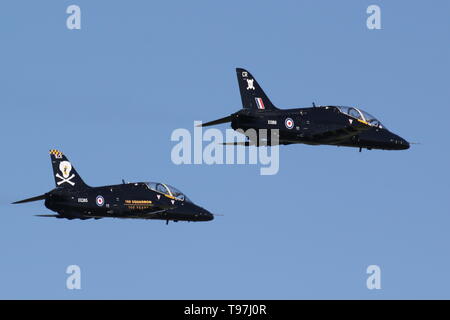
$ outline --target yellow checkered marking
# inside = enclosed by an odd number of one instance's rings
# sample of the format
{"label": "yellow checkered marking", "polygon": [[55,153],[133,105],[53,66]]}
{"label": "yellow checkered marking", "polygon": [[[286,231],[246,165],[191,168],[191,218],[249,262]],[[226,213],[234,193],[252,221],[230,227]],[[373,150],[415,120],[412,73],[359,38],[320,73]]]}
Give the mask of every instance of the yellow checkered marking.
{"label": "yellow checkered marking", "polygon": [[49,151],[50,155],[55,155],[55,157],[60,156],[62,156],[62,152],[58,150],[54,149],[53,149]]}

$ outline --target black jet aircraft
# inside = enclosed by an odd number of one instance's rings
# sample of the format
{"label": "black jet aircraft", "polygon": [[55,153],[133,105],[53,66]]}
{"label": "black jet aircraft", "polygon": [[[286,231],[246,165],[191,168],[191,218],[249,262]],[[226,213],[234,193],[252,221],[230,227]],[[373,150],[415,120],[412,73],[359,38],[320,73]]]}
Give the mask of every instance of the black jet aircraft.
{"label": "black jet aircraft", "polygon": [[[260,129],[278,129],[278,135],[275,130],[275,135],[278,139],[278,143],[283,145],[300,143],[312,145],[328,145],[354,147],[358,148],[361,152],[362,148],[373,149],[398,150],[408,149],[410,145],[406,140],[391,132],[374,117],[368,113],[356,107],[334,106],[315,106],[306,108],[286,109],[282,110],[275,107],[266,95],[254,77],[246,69],[236,68],[243,109],[226,117],[199,125],[204,127],[224,123],[231,122],[231,127],[235,130],[241,129],[247,137],[247,142],[229,142],[224,144],[245,145],[274,145],[271,140],[271,136],[269,132],[263,137],[258,135]],[[257,132],[251,136],[246,134],[248,129],[253,129]]]}
{"label": "black jet aircraft", "polygon": [[44,200],[47,208],[58,213],[54,215],[39,215],[37,216],[73,219],[88,219],[93,218],[97,219],[109,217],[118,218],[147,219],[157,219],[169,221],[209,221],[214,218],[213,214],[195,204],[181,192],[172,186],[163,183],[147,182],[126,183],[122,180],[122,184],[97,187],[91,187],[85,184],[75,169],[63,153],[57,150],[50,150],[50,154],[56,186],[56,188],[42,195],[15,202],[13,204]]}

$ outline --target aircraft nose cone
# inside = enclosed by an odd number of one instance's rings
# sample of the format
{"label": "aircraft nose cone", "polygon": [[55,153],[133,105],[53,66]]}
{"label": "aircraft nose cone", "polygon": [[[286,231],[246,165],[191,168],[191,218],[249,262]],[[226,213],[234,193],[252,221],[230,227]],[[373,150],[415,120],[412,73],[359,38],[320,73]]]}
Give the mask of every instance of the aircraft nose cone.
{"label": "aircraft nose cone", "polygon": [[208,211],[206,209],[204,213],[203,211],[203,216],[205,221],[210,221],[214,219],[214,215]]}
{"label": "aircraft nose cone", "polygon": [[404,139],[400,137],[397,137],[396,141],[395,139],[395,142],[397,149],[401,150],[405,150],[410,148],[410,143]]}
{"label": "aircraft nose cone", "polygon": [[392,149],[397,150],[405,150],[410,148],[410,143],[404,139],[397,135],[393,134],[392,133],[390,140],[390,144]]}
{"label": "aircraft nose cone", "polygon": [[405,150],[410,148],[410,143],[407,141],[403,139],[402,144],[403,145]]}
{"label": "aircraft nose cone", "polygon": [[195,211],[195,220],[198,221],[210,221],[214,219],[214,215],[207,210],[203,208],[198,206]]}

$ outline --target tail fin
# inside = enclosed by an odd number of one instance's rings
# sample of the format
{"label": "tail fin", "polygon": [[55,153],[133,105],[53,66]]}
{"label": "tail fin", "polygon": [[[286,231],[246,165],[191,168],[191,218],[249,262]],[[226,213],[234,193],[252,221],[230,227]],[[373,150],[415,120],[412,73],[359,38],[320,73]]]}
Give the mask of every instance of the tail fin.
{"label": "tail fin", "polygon": [[278,110],[272,103],[266,95],[253,76],[246,70],[241,68],[237,68],[236,70],[243,107],[243,108],[265,110]]}
{"label": "tail fin", "polygon": [[81,178],[72,165],[66,157],[61,151],[53,149],[54,150],[50,150],[50,154],[56,186],[63,188],[79,188],[88,187]]}

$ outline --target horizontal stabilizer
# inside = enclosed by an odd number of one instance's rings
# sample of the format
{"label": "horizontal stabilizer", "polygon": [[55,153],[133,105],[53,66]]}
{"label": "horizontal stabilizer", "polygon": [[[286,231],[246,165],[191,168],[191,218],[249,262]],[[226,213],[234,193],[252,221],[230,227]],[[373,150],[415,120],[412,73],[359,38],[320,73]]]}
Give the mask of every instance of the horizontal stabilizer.
{"label": "horizontal stabilizer", "polygon": [[231,145],[240,146],[238,145],[247,146],[251,146],[256,144],[250,141],[239,141],[237,142],[225,142],[220,144],[225,145]]}
{"label": "horizontal stabilizer", "polygon": [[11,203],[13,204],[17,204],[36,201],[43,200],[47,199],[46,198],[46,194],[42,194],[44,195],[41,195],[34,197],[18,201]]}
{"label": "horizontal stabilizer", "polygon": [[40,215],[34,215],[37,217],[49,217],[60,218],[60,217],[59,215],[47,214],[44,214]]}
{"label": "horizontal stabilizer", "polygon": [[220,143],[223,145],[245,146],[255,146],[259,147],[264,146],[273,146],[281,144],[291,144],[288,142],[280,141],[277,143],[265,139],[258,142],[259,141],[248,140],[248,141],[228,142]]}
{"label": "horizontal stabilizer", "polygon": [[225,123],[230,122],[232,121],[232,117],[231,115],[226,117],[212,121],[198,125],[196,126],[199,127],[203,127],[215,125]]}

